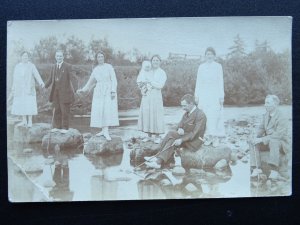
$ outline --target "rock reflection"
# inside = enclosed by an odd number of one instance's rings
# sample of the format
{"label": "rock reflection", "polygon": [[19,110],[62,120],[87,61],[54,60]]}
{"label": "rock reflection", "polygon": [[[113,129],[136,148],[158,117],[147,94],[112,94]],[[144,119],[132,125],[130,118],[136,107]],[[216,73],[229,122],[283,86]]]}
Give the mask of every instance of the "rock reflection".
{"label": "rock reflection", "polygon": [[91,155],[87,155],[87,157],[95,167],[95,168],[97,172],[92,176],[91,177],[91,198],[94,200],[113,200],[117,199],[118,183],[119,182],[113,182],[105,180],[104,177],[105,169],[108,167],[116,166],[121,164],[122,158],[122,154],[115,154],[117,155],[97,156]]}

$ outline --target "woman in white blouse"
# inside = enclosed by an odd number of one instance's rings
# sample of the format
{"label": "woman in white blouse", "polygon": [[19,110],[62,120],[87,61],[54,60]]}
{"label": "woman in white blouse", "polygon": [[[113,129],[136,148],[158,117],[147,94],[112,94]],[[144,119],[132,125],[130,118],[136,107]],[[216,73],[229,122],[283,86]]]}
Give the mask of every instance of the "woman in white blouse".
{"label": "woman in white blouse", "polygon": [[32,126],[32,116],[38,114],[37,107],[36,95],[35,84],[36,81],[42,87],[44,87],[44,83],[36,67],[33,63],[29,62],[29,58],[30,54],[25,50],[21,55],[21,62],[16,65],[14,70],[13,77],[13,83],[12,87],[11,96],[13,99],[11,114],[16,115],[22,116],[22,125],[30,127]]}
{"label": "woman in white blouse", "polygon": [[[151,66],[149,71],[143,67],[137,79],[137,84],[145,84],[140,86],[142,93],[142,98],[138,123],[138,129],[148,134],[149,137],[152,136],[155,143],[160,143],[160,137],[159,135],[164,133],[164,113],[163,100],[161,90],[164,86],[167,79],[165,71],[160,68],[161,59],[159,55],[154,55],[151,59]],[[149,140],[149,138],[146,138],[145,141]]]}
{"label": "woman in white blouse", "polygon": [[116,75],[112,65],[108,64],[104,62],[105,56],[103,52],[98,52],[95,57],[96,62],[97,66],[93,70],[91,75],[88,81],[85,86],[77,91],[78,93],[87,92],[94,88],[91,112],[91,119],[90,126],[93,127],[102,128],[101,132],[100,132],[95,135],[99,136],[104,136],[107,140],[111,140],[109,132],[109,126],[118,126],[119,124],[118,114],[117,91],[117,84]]}
{"label": "woman in white blouse", "polygon": [[208,145],[212,143],[216,147],[219,143],[219,138],[225,136],[225,133],[223,117],[224,89],[223,74],[223,70],[221,64],[217,63],[215,60],[216,55],[215,51],[212,47],[206,48],[205,55],[206,61],[200,65],[198,70],[196,83],[195,94],[196,100],[198,103],[198,107],[203,110],[206,115],[207,119],[206,129],[205,134],[205,140],[206,140],[204,144]]}

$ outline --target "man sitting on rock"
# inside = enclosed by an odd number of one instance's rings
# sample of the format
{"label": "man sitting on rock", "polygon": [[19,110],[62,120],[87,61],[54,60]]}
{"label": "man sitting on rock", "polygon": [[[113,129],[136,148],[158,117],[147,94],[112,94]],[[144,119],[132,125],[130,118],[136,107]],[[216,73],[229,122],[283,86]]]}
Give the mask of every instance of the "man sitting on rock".
{"label": "man sitting on rock", "polygon": [[161,144],[161,149],[156,157],[145,157],[146,163],[147,166],[153,168],[161,168],[162,164],[167,162],[173,155],[177,147],[182,146],[180,147],[186,148],[193,151],[197,151],[201,146],[203,142],[203,136],[205,131],[206,125],[206,117],[202,110],[196,107],[195,100],[194,96],[187,94],[182,97],[181,102],[182,108],[186,111],[177,127],[177,131],[169,131],[163,140]]}
{"label": "man sitting on rock", "polygon": [[251,177],[255,177],[262,173],[261,167],[260,154],[261,151],[269,151],[268,163],[270,167],[271,171],[268,179],[278,179],[279,177],[278,169],[280,165],[280,156],[286,154],[288,150],[287,121],[281,112],[279,111],[278,106],[280,102],[279,98],[275,95],[268,95],[265,100],[265,104],[266,112],[263,116],[263,120],[259,127],[256,138],[251,141],[255,147],[251,149],[250,154],[250,161],[252,172]]}

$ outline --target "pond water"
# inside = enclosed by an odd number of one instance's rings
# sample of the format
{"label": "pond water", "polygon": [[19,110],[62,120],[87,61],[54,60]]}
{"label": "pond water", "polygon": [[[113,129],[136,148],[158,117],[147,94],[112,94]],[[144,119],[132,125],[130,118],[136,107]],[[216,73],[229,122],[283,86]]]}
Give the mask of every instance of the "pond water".
{"label": "pond water", "polygon": [[[83,153],[82,149],[73,149],[63,150],[58,153],[49,153],[53,157],[54,163],[47,163],[49,154],[41,149],[40,144],[31,145],[27,144],[17,143],[8,140],[8,147],[9,199],[13,201],[81,201],[146,199],[184,198],[239,197],[250,196],[250,178],[249,162],[243,162],[239,161],[222,172],[208,171],[212,176],[199,179],[194,183],[195,179],[188,175],[184,177],[183,182],[179,185],[172,185],[164,186],[160,180],[145,179],[145,175],[150,171],[143,171],[131,172],[133,168],[130,164],[130,151],[124,141],[124,153],[110,156],[90,156]],[[138,110],[120,111],[120,127],[112,128],[110,133],[120,136],[123,140],[127,140],[131,137],[138,135],[136,128]],[[89,132],[94,133],[99,132],[95,129],[89,129],[89,117],[78,117],[74,116],[70,123],[72,127],[78,129],[81,133],[85,133]],[[183,112],[178,108],[167,108],[165,114],[165,122],[167,128],[179,121]],[[245,114],[245,108],[225,108],[225,121]],[[263,107],[253,107],[248,111],[250,115],[261,115],[263,112]],[[35,120],[40,120],[44,122],[51,122],[50,116],[40,116]],[[39,172],[24,172],[30,168],[36,167]],[[32,153],[23,153],[26,148],[32,149]],[[191,191],[187,186],[192,183],[194,186]],[[291,112],[289,108],[286,112]],[[178,180],[178,177],[172,177]]]}

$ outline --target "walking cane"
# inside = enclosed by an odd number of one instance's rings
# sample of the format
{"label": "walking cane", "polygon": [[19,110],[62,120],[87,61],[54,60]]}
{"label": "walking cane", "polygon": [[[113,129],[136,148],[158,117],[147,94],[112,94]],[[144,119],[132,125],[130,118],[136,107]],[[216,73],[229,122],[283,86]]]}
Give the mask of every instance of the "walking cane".
{"label": "walking cane", "polygon": [[[254,144],[250,142],[251,143],[250,146],[251,150],[254,151],[255,163],[256,168],[258,168],[257,156],[255,144]],[[260,181],[260,176],[258,173],[257,179],[258,177],[257,182],[257,183],[255,191],[255,195],[257,196],[259,183]],[[253,140],[254,136],[254,131],[253,133],[254,127],[253,125],[251,135],[251,141]]]}
{"label": "walking cane", "polygon": [[53,124],[55,111],[55,107],[54,106],[53,110],[51,123],[49,136],[48,140],[47,149],[48,156],[50,156],[49,152],[49,148],[51,139],[51,132],[52,134],[51,130],[53,129]]}

